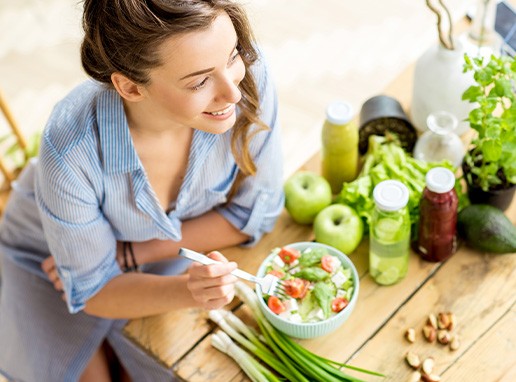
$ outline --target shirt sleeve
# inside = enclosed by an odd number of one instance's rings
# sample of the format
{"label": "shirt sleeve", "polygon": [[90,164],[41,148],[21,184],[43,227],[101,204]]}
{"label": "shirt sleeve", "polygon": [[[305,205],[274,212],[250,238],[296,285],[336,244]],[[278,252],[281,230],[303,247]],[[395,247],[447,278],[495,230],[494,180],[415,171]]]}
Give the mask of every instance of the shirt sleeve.
{"label": "shirt sleeve", "polygon": [[249,148],[257,168],[256,176],[248,176],[244,181],[229,204],[216,209],[236,227],[251,237],[244,245],[251,246],[257,243],[264,234],[272,230],[284,206],[283,183],[283,168],[281,142],[281,134],[278,116],[278,101],[276,92],[265,62],[262,57],[257,64],[254,72],[260,95],[260,119],[269,126],[269,130],[259,132],[253,139]]}
{"label": "shirt sleeve", "polygon": [[88,177],[88,163],[76,148],[68,151],[65,156],[58,152],[50,141],[49,136],[44,134],[41,145],[38,172],[35,182],[36,198],[46,239],[51,253],[55,260],[59,276],[62,281],[70,313],[76,313],[83,309],[87,300],[100,291],[109,280],[122,272],[116,261],[116,240],[113,232],[101,209],[98,194],[92,184],[92,179]]}

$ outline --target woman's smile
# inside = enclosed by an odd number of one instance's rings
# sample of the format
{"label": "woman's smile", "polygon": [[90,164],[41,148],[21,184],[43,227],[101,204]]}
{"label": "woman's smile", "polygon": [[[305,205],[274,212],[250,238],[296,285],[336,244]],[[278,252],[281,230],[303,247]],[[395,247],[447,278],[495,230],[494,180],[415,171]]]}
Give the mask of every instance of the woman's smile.
{"label": "woman's smile", "polygon": [[207,115],[207,116],[221,120],[222,119],[226,119],[230,117],[233,113],[235,109],[235,104],[232,104],[221,110],[210,112],[204,112],[203,114]]}

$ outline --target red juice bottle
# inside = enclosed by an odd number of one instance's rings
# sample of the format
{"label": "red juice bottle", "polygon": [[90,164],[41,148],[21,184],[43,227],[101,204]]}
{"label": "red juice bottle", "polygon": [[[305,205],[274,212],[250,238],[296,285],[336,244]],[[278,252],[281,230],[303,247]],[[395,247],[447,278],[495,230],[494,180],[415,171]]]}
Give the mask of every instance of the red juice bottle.
{"label": "red juice bottle", "polygon": [[420,203],[420,219],[419,224],[418,237],[415,249],[424,260],[434,262],[444,261],[448,258],[456,251],[457,245],[456,231],[458,200],[454,187],[455,183],[455,178],[453,173],[448,169],[441,167],[437,167],[428,171],[426,175],[426,185]]}

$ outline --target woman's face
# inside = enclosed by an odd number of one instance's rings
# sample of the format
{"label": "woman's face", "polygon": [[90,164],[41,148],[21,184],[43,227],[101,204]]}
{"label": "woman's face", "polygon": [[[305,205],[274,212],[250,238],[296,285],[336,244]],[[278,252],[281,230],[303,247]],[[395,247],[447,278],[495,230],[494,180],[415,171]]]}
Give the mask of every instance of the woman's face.
{"label": "woman's face", "polygon": [[143,87],[147,111],[166,124],[186,126],[211,133],[220,134],[230,129],[236,121],[235,105],[242,98],[238,86],[245,74],[245,67],[237,49],[237,36],[231,20],[226,13],[221,13],[207,30],[193,32],[178,36],[171,37],[160,46],[159,52],[163,65],[150,71],[150,83]]}

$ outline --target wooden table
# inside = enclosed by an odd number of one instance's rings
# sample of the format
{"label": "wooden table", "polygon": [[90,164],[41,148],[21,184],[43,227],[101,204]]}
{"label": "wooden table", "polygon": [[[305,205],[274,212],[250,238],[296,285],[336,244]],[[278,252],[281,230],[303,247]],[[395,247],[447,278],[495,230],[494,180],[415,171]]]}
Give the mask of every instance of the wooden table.
{"label": "wooden table", "polygon": [[[363,378],[369,381],[407,381],[412,371],[404,362],[404,354],[410,349],[424,358],[432,356],[435,360],[435,372],[442,376],[443,381],[457,382],[462,381],[516,381],[516,256],[483,254],[462,246],[456,254],[444,263],[430,263],[422,261],[415,253],[411,254],[408,273],[405,279],[394,286],[378,286],[368,274],[368,241],[366,237],[356,251],[350,255],[360,275],[360,294],[356,307],[348,321],[333,333],[316,339],[300,341],[304,346],[320,355],[387,374],[386,378]],[[130,321],[126,328],[126,334],[143,348],[176,372],[181,379],[188,381],[213,381],[220,382],[248,380],[235,363],[210,345],[211,333],[217,328],[208,321],[206,312],[195,309]],[[313,240],[312,227],[297,225],[284,210],[273,232],[265,236],[257,246],[251,249],[229,248],[222,251],[228,258],[237,262],[242,269],[253,273],[272,248],[294,242]],[[460,336],[461,346],[456,352],[436,343],[430,344],[423,340],[421,330],[429,313],[454,312],[458,322],[453,332]],[[408,68],[384,92],[395,97],[407,108],[410,98],[413,68]],[[319,171],[319,156],[315,154],[301,169]],[[403,336],[405,328],[415,327],[417,338],[414,344],[408,343]],[[506,213],[512,222],[516,223],[516,198]],[[246,317],[246,309],[236,303],[232,306],[237,314]]]}

